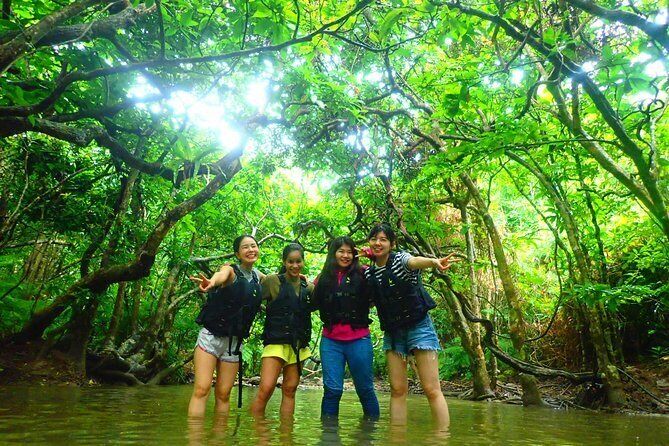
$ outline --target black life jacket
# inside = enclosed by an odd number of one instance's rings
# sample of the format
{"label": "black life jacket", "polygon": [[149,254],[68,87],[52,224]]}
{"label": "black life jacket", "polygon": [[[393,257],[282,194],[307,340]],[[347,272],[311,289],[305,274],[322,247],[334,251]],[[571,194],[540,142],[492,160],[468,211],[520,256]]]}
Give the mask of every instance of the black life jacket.
{"label": "black life jacket", "polygon": [[314,293],[317,301],[321,320],[326,328],[331,329],[332,325],[341,323],[348,324],[355,328],[367,328],[371,322],[369,318],[370,292],[362,273],[348,271],[342,279],[341,284],[337,283],[336,277],[332,277],[327,283],[319,282]]}
{"label": "black life jacket", "polygon": [[[262,300],[260,282],[255,270],[252,273],[253,277],[251,281],[246,280],[238,265],[232,265],[236,278],[232,284],[209,291],[207,301],[195,321],[209,330],[213,335],[221,337],[226,336],[235,336],[239,340],[248,337],[254,319],[260,308]],[[235,353],[239,353],[239,344],[235,349]]]}
{"label": "black life jacket", "polygon": [[278,296],[267,304],[265,324],[263,334],[264,345],[275,344],[289,344],[297,352],[302,348],[308,346],[311,339],[311,303],[306,280],[301,280],[300,292],[298,297],[292,284],[287,281],[285,275],[279,274],[280,287]]}
{"label": "black life jacket", "polygon": [[392,332],[398,329],[410,326],[423,319],[429,310],[436,307],[436,303],[424,288],[420,275],[418,275],[418,283],[414,284],[397,276],[391,269],[396,253],[391,252],[384,271],[381,276],[381,284],[376,277],[376,265],[372,265],[369,270],[370,276],[369,285],[372,291],[376,305],[382,331]]}

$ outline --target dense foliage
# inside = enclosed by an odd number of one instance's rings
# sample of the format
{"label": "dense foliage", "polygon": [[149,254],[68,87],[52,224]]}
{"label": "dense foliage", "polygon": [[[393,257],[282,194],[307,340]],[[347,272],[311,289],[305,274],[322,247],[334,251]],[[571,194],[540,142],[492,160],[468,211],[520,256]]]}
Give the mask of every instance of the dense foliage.
{"label": "dense foliage", "polygon": [[[364,243],[366,231],[374,221],[389,221],[401,230],[401,248],[430,257],[455,251],[465,259],[446,276],[431,275],[426,279],[440,306],[433,313],[445,349],[440,368],[443,378],[471,376],[477,396],[491,393],[500,359],[521,374],[526,403],[539,391],[529,375],[554,376],[558,368],[584,372],[569,379],[599,381],[605,390],[598,400],[611,404],[624,402],[619,371],[625,362],[669,355],[669,224],[667,178],[669,125],[664,117],[667,105],[668,12],[652,1],[374,1],[234,0],[219,2],[77,0],[73,2],[3,0],[0,39],[0,330],[13,344],[43,339],[45,348],[65,351],[80,370],[101,379],[160,382],[189,359],[197,330],[194,319],[202,300],[185,276],[213,269],[232,259],[231,240],[240,233],[253,233],[261,242],[261,271],[275,272],[283,244],[296,239],[307,248],[307,274],[313,279],[320,270],[328,238],[344,234]],[[244,352],[249,374],[257,372],[261,341],[254,335]],[[485,338],[477,317],[491,321],[494,332]],[[377,371],[382,374],[384,358],[377,348]],[[484,357],[483,345],[497,353]],[[539,372],[538,362],[553,371]]]}

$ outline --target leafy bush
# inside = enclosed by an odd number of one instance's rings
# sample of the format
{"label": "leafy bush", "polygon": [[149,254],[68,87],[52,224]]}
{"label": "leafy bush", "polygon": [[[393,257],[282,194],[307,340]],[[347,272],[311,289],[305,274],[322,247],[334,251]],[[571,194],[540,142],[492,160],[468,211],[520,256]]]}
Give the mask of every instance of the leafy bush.
{"label": "leafy bush", "polygon": [[449,341],[439,356],[439,373],[440,379],[449,380],[455,376],[462,377],[469,379],[471,378],[470,364],[469,357],[460,343],[460,338],[456,337]]}

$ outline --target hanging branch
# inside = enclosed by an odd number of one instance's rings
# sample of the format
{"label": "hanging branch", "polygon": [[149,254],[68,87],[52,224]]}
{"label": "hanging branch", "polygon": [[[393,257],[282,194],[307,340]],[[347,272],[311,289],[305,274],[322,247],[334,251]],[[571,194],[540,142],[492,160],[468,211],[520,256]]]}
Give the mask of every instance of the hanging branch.
{"label": "hanging branch", "polygon": [[[74,83],[93,80],[102,77],[147,70],[147,68],[174,67],[190,64],[194,65],[212,62],[218,62],[268,53],[278,52],[286,48],[311,41],[326,31],[343,23],[370,5],[373,0],[362,0],[352,10],[338,18],[322,25],[317,29],[310,33],[301,37],[287,40],[278,44],[273,45],[261,46],[218,54],[204,56],[168,59],[160,59],[146,60],[133,63],[97,69],[85,72],[77,71],[72,72],[62,77],[50,95],[41,102],[37,104],[19,107],[0,107],[0,116],[17,116],[20,110],[20,115],[25,116],[42,112],[51,105]],[[2,65],[2,46],[0,50],[0,69]],[[88,0],[88,2],[100,1],[102,0]]]}
{"label": "hanging branch", "polygon": [[409,233],[406,228],[403,218],[403,210],[397,206],[393,199],[392,189],[392,185],[388,177],[384,175],[380,175],[376,178],[380,180],[384,187],[385,191],[386,204],[394,211],[397,217],[396,223],[398,228],[408,243],[418,251],[421,250],[419,245],[415,239]]}
{"label": "hanging branch", "polygon": [[552,316],[547,326],[543,332],[539,335],[530,339],[526,339],[526,342],[533,342],[539,340],[547,335],[556,319],[559,310],[561,306],[563,297],[564,297],[563,286],[561,277],[557,262],[558,258],[558,246],[557,241],[554,245],[554,258],[555,270],[558,281],[559,289],[558,297],[558,301],[556,302]]}
{"label": "hanging branch", "polygon": [[584,143],[583,147],[595,158],[602,167],[611,173],[622,183],[632,191],[659,223],[665,236],[669,239],[669,216],[665,198],[661,192],[657,181],[652,174],[650,166],[638,144],[631,138],[618,114],[601,89],[582,67],[558,49],[546,43],[536,32],[526,38],[527,27],[514,20],[507,20],[502,17],[455,2],[437,3],[452,8],[466,14],[500,26],[510,38],[520,42],[526,39],[527,45],[546,58],[554,68],[550,78],[553,82],[546,85],[555,99],[559,110],[559,117],[574,135],[588,139],[589,135],[582,130],[577,129],[566,108],[558,82],[563,75],[569,75],[575,83],[580,84],[610,129],[615,135],[620,145],[620,149],[633,164],[636,169],[638,180],[619,167],[602,147],[593,143]]}

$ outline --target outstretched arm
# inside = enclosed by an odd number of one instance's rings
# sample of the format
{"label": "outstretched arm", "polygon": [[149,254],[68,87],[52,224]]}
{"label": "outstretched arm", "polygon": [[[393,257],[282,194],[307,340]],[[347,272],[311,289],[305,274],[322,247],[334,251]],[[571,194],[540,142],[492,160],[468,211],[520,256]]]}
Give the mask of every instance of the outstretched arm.
{"label": "outstretched arm", "polygon": [[439,258],[430,258],[419,256],[411,257],[407,263],[407,267],[412,270],[421,270],[429,268],[434,268],[440,271],[444,271],[450,268],[451,264],[458,262],[461,259],[454,257],[456,253],[451,253],[445,257]]}
{"label": "outstretched arm", "polygon": [[200,273],[198,277],[190,276],[189,279],[198,285],[199,292],[207,292],[219,286],[225,286],[229,284],[234,280],[235,276],[234,270],[228,265],[224,265],[219,271],[213,274],[211,278],[207,278],[204,274]]}

